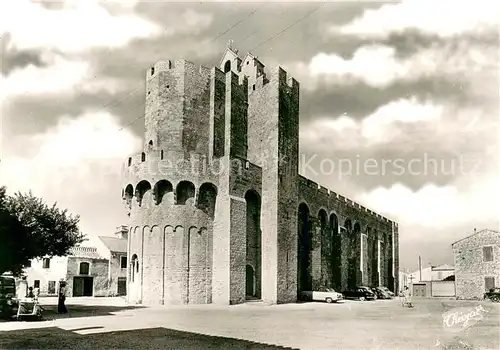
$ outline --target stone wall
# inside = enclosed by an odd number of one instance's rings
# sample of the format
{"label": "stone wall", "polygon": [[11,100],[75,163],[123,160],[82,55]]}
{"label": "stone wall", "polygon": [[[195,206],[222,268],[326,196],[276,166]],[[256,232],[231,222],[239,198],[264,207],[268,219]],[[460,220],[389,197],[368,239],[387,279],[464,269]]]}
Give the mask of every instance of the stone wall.
{"label": "stone wall", "polygon": [[[398,270],[397,247],[391,221],[298,175],[299,143],[299,83],[280,68],[267,77],[260,62],[248,55],[243,64],[234,52],[227,49],[221,67],[209,70],[186,61],[160,61],[148,70],[145,120],[146,126],[144,151],[129,158],[123,166],[123,197],[131,228],[128,240],[128,301],[149,304],[215,303],[230,304],[242,303],[250,293],[270,303],[295,302],[299,288],[299,275],[310,276],[312,289],[326,284],[341,289],[358,284],[383,284],[394,290],[394,279],[389,275]],[[312,239],[306,258],[299,256],[299,251],[304,251],[299,231],[298,208],[301,203],[306,204],[309,217],[306,239]],[[298,270],[299,266],[307,266],[308,271]],[[254,281],[252,288],[246,285],[250,279]],[[349,226],[339,233],[338,226]],[[259,206],[249,206],[250,201]]]}
{"label": "stone wall", "polygon": [[[457,299],[482,299],[485,292],[485,277],[495,277],[495,287],[500,287],[500,232],[489,230],[484,230],[475,234],[453,244],[455,273],[456,295]],[[483,246],[493,246],[493,261],[486,262],[483,258]]]}
{"label": "stone wall", "polygon": [[[393,272],[399,270],[399,255],[397,242],[393,242],[393,238],[398,239],[397,229],[393,229],[393,222],[382,216],[334,192],[329,190],[302,176],[299,179],[299,202],[307,205],[313,224],[312,230],[313,234],[314,249],[311,255],[312,265],[313,287],[316,288],[324,284],[343,290],[354,284],[381,285],[386,286],[393,291],[397,289],[397,280]],[[345,228],[341,234],[341,280],[340,287],[328,272],[331,266],[326,262],[335,258],[329,255],[322,258],[316,251],[321,243],[320,238],[315,238],[321,230],[317,231],[318,218],[321,211],[325,212],[329,218],[332,218]],[[328,224],[325,231],[331,236],[331,225]],[[363,252],[361,252],[361,239],[363,233],[363,241]],[[318,264],[326,273],[320,274]],[[331,276],[326,280],[322,280],[320,276]],[[325,254],[330,250],[326,242],[327,249],[324,250]],[[360,265],[363,259],[363,266]]]}
{"label": "stone wall", "polygon": [[[94,259],[75,257],[68,256],[66,280],[67,284],[67,297],[73,296],[73,289],[74,277],[93,277],[93,296],[108,296],[109,284],[108,276],[109,270],[109,261],[106,259]],[[89,263],[89,275],[80,275],[80,263],[83,262]]]}
{"label": "stone wall", "polygon": [[121,257],[123,256],[127,257],[126,253],[111,253],[111,257],[109,261],[109,281],[108,296],[114,296],[118,295],[118,278],[127,278],[127,268],[121,268]]}

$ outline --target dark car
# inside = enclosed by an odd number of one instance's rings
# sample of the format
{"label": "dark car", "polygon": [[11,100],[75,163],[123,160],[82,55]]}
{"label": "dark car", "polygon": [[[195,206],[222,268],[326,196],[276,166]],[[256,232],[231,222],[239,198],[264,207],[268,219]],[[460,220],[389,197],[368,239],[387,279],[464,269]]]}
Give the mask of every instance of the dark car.
{"label": "dark car", "polygon": [[500,300],[500,288],[491,288],[489,291],[484,294],[484,299],[489,299],[493,302],[499,302]]}
{"label": "dark car", "polygon": [[343,294],[345,299],[357,299],[362,301],[367,300],[372,300],[376,299],[376,297],[374,293],[369,287],[363,286],[359,286],[354,288],[350,289],[347,290],[342,293]]}
{"label": "dark car", "polygon": [[16,290],[15,279],[9,276],[0,276],[0,318],[11,318],[17,311],[17,303],[15,298],[16,294]]}

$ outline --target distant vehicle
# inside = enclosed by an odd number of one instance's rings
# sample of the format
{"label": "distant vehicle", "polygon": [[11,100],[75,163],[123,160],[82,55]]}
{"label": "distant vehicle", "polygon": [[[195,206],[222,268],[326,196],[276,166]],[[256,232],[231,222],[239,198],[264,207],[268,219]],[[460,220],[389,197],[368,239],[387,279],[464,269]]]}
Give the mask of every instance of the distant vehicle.
{"label": "distant vehicle", "polygon": [[370,287],[363,286],[360,286],[347,290],[342,293],[343,294],[345,299],[357,299],[361,301],[370,300],[375,300],[376,296]]}
{"label": "distant vehicle", "polygon": [[5,318],[11,318],[16,312],[18,305],[16,298],[16,288],[15,281],[14,277],[2,275],[0,278],[0,317]]}
{"label": "distant vehicle", "polygon": [[395,296],[395,293],[391,291],[386,287],[380,286],[382,287],[376,287],[384,291],[391,296],[391,298]]}
{"label": "distant vehicle", "polygon": [[484,295],[484,299],[489,299],[493,302],[499,302],[500,300],[500,288],[496,287],[498,288],[492,288],[487,292]]}
{"label": "distant vehicle", "polygon": [[321,287],[316,291],[302,291],[300,294],[300,298],[305,301],[325,301],[328,303],[335,303],[339,301],[339,300],[343,300],[343,295],[335,291],[334,289],[326,287]]}
{"label": "distant vehicle", "polygon": [[16,295],[16,286],[14,277],[3,275],[1,276],[0,277],[0,298],[4,297],[5,298],[14,298]]}
{"label": "distant vehicle", "polygon": [[378,299],[392,299],[394,293],[390,292],[390,291],[383,287],[373,287],[372,290]]}

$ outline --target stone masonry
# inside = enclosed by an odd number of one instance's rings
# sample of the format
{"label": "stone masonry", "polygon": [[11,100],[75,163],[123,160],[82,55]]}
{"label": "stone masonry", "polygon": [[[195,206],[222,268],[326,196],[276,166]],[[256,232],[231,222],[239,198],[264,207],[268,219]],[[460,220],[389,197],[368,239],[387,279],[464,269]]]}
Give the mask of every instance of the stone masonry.
{"label": "stone masonry", "polygon": [[[486,284],[486,278],[493,282],[493,287],[500,287],[500,232],[486,229],[479,231],[472,235],[452,244],[454,256],[456,295],[457,299],[482,299],[488,286]],[[489,253],[484,251],[489,249]]]}
{"label": "stone masonry", "polygon": [[146,72],[145,149],[128,159],[123,167],[123,198],[129,217],[127,291],[129,302],[148,304],[179,304],[198,303],[238,304],[250,299],[259,299],[269,303],[295,302],[299,291],[326,285],[341,290],[358,285],[388,286],[392,290],[398,290],[398,229],[397,224],[299,175],[299,83],[280,68],[268,76],[261,61],[249,53],[242,59],[228,46],[217,68],[198,67],[185,60],[158,62]]}

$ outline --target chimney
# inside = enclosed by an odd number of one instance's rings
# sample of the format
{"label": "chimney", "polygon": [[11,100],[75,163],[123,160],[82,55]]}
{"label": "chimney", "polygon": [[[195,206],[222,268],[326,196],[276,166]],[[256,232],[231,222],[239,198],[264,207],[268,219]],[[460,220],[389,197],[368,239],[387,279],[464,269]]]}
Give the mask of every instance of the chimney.
{"label": "chimney", "polygon": [[476,233],[476,228],[474,228],[474,233]]}
{"label": "chimney", "polygon": [[124,239],[128,239],[128,226],[124,225],[123,225],[116,227],[117,231],[116,230],[115,235],[117,238]]}

